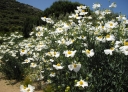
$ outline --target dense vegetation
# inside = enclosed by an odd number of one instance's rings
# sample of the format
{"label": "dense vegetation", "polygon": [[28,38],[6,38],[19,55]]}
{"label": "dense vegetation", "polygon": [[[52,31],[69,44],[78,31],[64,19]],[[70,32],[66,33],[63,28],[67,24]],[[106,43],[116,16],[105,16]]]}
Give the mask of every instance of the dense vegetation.
{"label": "dense vegetation", "polygon": [[1,20],[0,25],[0,32],[4,32],[4,33],[17,31],[22,32],[25,37],[26,37],[30,36],[28,35],[29,33],[32,29],[34,25],[35,25],[39,26],[37,25],[46,24],[40,20],[40,17],[45,16],[54,16],[54,18],[59,18],[60,15],[66,15],[68,13],[74,12],[74,9],[76,9],[76,5],[77,6],[81,4],[77,2],[73,3],[68,1],[58,1],[54,2],[52,6],[51,7],[46,9],[47,10],[42,11],[29,5],[17,2],[16,0],[0,0],[0,22]]}
{"label": "dense vegetation", "polygon": [[[7,78],[12,79],[20,80],[24,79],[23,84],[21,87],[21,92],[24,92],[24,90],[34,90],[34,87],[29,88],[34,82],[38,82],[40,84],[42,80],[45,83],[42,86],[45,92],[128,92],[128,81],[127,83],[128,77],[128,45],[128,20],[125,16],[113,14],[112,10],[104,10],[100,9],[100,4],[93,4],[94,8],[94,11],[90,11],[89,8],[83,5],[77,6],[74,11],[65,11],[67,9],[60,7],[64,5],[68,7],[66,3],[72,4],[71,2],[63,1],[59,1],[54,3],[51,7],[46,9],[42,14],[42,17],[35,20],[31,18],[27,18],[23,26],[24,36],[26,37],[31,36],[27,39],[24,39],[22,35],[17,32],[10,33],[10,37],[5,36],[0,37],[3,41],[0,47],[0,59],[2,60],[0,70]],[[59,10],[64,9],[64,13]],[[115,3],[111,3],[114,7]],[[33,25],[38,25],[34,27]],[[57,12],[60,11],[60,14]]]}
{"label": "dense vegetation", "polygon": [[29,5],[17,2],[16,0],[0,0],[0,22],[1,20],[0,25],[0,32],[5,31],[3,32],[14,31],[19,31],[19,30],[21,31],[23,27],[24,22],[28,16],[31,18],[39,17],[39,16],[42,12],[42,11]]}

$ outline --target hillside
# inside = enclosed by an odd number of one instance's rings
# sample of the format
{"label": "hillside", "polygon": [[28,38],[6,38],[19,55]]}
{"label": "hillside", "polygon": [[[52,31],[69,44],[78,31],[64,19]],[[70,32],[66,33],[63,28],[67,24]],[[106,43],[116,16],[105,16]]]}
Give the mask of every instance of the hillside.
{"label": "hillside", "polygon": [[39,16],[42,12],[42,11],[36,8],[35,8],[32,6],[18,2],[15,0],[0,0],[0,32],[5,31],[3,32],[14,31],[21,30],[23,26],[23,24],[27,17],[28,19],[28,17],[31,18],[39,17]]}

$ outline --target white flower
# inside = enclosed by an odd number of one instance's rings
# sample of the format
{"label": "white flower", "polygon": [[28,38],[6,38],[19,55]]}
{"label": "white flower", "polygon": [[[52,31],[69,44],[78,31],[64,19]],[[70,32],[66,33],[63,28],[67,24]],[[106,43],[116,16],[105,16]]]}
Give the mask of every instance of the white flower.
{"label": "white flower", "polygon": [[79,16],[80,15],[85,15],[89,12],[85,12],[85,10],[80,10]]}
{"label": "white flower", "polygon": [[112,4],[108,7],[114,8],[117,7],[116,3],[112,2],[114,3],[110,3]]}
{"label": "white flower", "polygon": [[105,36],[106,40],[109,41],[115,41],[115,36],[113,34],[109,35],[109,34]]}
{"label": "white flower", "polygon": [[44,28],[42,26],[39,26],[35,27],[36,31],[43,31]]}
{"label": "white flower", "polygon": [[106,42],[105,38],[101,37],[103,36],[100,36],[96,37],[96,40],[103,42]]}
{"label": "white flower", "polygon": [[62,28],[57,28],[55,31],[55,33],[63,33],[64,31],[64,29]]}
{"label": "white flower", "polygon": [[65,54],[65,57],[74,57],[74,56],[76,52],[76,50],[73,51],[67,50],[62,53]]}
{"label": "white flower", "polygon": [[117,48],[121,46],[119,45],[123,42],[119,41],[116,41],[115,44],[115,48]]}
{"label": "white flower", "polygon": [[50,18],[46,18],[46,22],[52,24],[54,24],[54,21]]}
{"label": "white flower", "polygon": [[60,63],[56,64],[58,65],[53,65],[53,67],[57,70],[63,69],[63,65],[62,67]]}
{"label": "white flower", "polygon": [[20,86],[20,92],[34,92],[35,87],[29,84],[28,83],[28,87],[27,87],[23,85]]}
{"label": "white flower", "polygon": [[66,40],[65,45],[70,46],[68,45],[73,44],[74,40],[75,39],[68,39],[70,40]]}
{"label": "white flower", "polygon": [[99,15],[100,13],[99,9],[98,11],[97,9],[95,12],[96,15]]}
{"label": "white flower", "polygon": [[25,49],[21,49],[20,52],[21,57],[22,56],[26,54],[27,54],[27,50]]}
{"label": "white flower", "polygon": [[128,46],[122,46],[118,49],[120,49],[120,51],[126,55],[128,55]]}
{"label": "white flower", "polygon": [[52,51],[50,51],[52,57],[54,57],[58,58],[60,56],[60,52]]}
{"label": "white flower", "polygon": [[55,42],[59,43],[59,45],[67,43],[65,42],[67,41],[63,38],[62,38],[59,40]]}
{"label": "white flower", "polygon": [[38,65],[36,63],[32,63],[31,62],[30,67],[34,68]]}
{"label": "white flower", "polygon": [[126,15],[120,15],[117,17],[115,18],[119,21],[123,21],[128,19],[124,16]]}
{"label": "white flower", "polygon": [[22,62],[22,64],[29,63],[32,61],[34,61],[34,59],[32,58],[28,58],[23,61],[25,62]]}
{"label": "white flower", "polygon": [[112,53],[114,50],[114,48],[109,48],[111,49],[105,49],[104,52],[107,56],[109,54],[112,55]]}
{"label": "white flower", "polygon": [[81,36],[76,38],[80,39],[85,40],[86,40],[87,37],[85,36]]}
{"label": "white flower", "polygon": [[43,32],[41,31],[40,31],[36,33],[37,38],[38,37],[43,36]]}
{"label": "white flower", "polygon": [[56,74],[53,72],[51,72],[49,76],[51,77],[55,77]]}
{"label": "white flower", "polygon": [[40,18],[44,21],[46,21],[46,17],[42,17]]}
{"label": "white flower", "polygon": [[82,87],[83,87],[83,88],[88,86],[88,83],[81,79],[80,82],[79,80],[75,86]]}
{"label": "white flower", "polygon": [[102,7],[101,6],[101,5],[97,3],[98,4],[93,4],[92,8],[95,9]]}
{"label": "white flower", "polygon": [[86,6],[80,5],[82,6],[77,6],[78,11],[80,9],[86,9],[88,7]]}
{"label": "white flower", "polygon": [[94,52],[92,48],[91,50],[85,49],[87,50],[82,50],[82,53],[84,53],[88,56],[86,57],[90,57],[94,56]]}
{"label": "white flower", "polygon": [[60,56],[60,52],[57,52],[53,50],[52,50],[49,52],[45,54],[52,57],[54,57],[58,58]]}
{"label": "white flower", "polygon": [[76,72],[76,73],[80,70],[81,66],[81,64],[77,63],[79,64],[73,63],[69,65],[68,66],[69,70],[72,71],[72,70]]}
{"label": "white flower", "polygon": [[108,28],[116,28],[118,24],[117,22],[109,21],[106,23],[105,22],[105,27]]}
{"label": "white flower", "polygon": [[52,59],[50,59],[50,62],[54,62],[54,60]]}

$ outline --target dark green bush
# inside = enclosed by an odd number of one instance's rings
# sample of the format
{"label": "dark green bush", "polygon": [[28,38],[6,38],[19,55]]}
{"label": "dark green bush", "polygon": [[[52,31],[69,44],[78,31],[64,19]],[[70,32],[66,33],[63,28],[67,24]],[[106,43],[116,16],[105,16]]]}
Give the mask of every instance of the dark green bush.
{"label": "dark green bush", "polygon": [[19,59],[12,56],[8,54],[5,54],[2,60],[0,70],[5,76],[7,79],[14,79],[18,81],[19,81],[23,79],[25,75],[24,76],[25,70],[24,71],[25,68],[26,67],[21,64],[21,60],[20,62]]}

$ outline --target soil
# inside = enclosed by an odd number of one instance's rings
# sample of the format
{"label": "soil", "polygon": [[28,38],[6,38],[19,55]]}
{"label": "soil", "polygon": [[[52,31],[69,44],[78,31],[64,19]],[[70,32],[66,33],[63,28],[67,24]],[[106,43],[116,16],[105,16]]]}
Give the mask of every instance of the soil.
{"label": "soil", "polygon": [[[20,92],[20,87],[21,83],[19,82],[17,82],[13,80],[9,80],[5,79],[0,73],[0,92]],[[41,90],[36,90],[33,92],[44,92]]]}

